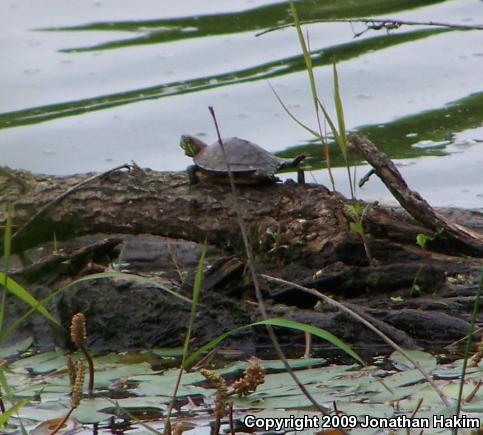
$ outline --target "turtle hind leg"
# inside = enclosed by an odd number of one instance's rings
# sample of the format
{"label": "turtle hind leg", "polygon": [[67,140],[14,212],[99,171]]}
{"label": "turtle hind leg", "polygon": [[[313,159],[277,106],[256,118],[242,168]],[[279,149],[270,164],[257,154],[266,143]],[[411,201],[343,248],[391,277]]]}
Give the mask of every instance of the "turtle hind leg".
{"label": "turtle hind leg", "polygon": [[305,184],[305,173],[303,169],[302,168],[298,168],[298,165],[307,157],[304,155],[299,155],[292,160],[288,160],[283,162],[280,167],[280,169],[292,168],[296,168],[298,169],[297,172],[297,182],[300,184]]}
{"label": "turtle hind leg", "polygon": [[187,167],[186,171],[188,175],[189,180],[189,184],[192,185],[199,183],[200,180],[197,174],[197,173],[199,170],[199,169],[198,165],[191,165]]}
{"label": "turtle hind leg", "polygon": [[281,169],[294,168],[298,166],[306,157],[305,155],[300,155],[291,160],[286,160],[281,163],[280,168]]}
{"label": "turtle hind leg", "polygon": [[297,174],[297,183],[300,184],[305,185],[305,172],[303,169],[299,168],[298,167]]}

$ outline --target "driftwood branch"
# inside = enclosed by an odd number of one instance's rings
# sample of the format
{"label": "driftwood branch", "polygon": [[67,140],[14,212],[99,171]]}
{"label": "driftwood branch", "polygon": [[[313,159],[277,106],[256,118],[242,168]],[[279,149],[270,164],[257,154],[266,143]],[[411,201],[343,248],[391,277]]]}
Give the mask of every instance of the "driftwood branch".
{"label": "driftwood branch", "polygon": [[358,153],[363,156],[374,169],[377,174],[392,194],[406,211],[418,221],[440,235],[442,237],[450,240],[463,251],[471,255],[474,255],[479,257],[483,256],[483,235],[472,231],[464,227],[450,221],[436,211],[416,192],[411,190],[408,186],[393,162],[389,158],[386,154],[379,151],[374,143],[364,136],[360,134],[354,134],[351,138],[351,143]]}

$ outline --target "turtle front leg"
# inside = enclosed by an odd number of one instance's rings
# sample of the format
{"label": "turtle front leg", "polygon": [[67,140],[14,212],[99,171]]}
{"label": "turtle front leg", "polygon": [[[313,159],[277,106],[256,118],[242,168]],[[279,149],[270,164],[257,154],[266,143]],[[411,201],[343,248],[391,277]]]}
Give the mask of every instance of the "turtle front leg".
{"label": "turtle front leg", "polygon": [[189,180],[189,184],[192,185],[199,183],[200,180],[197,174],[197,173],[199,170],[199,168],[197,164],[188,166],[186,170],[188,175]]}

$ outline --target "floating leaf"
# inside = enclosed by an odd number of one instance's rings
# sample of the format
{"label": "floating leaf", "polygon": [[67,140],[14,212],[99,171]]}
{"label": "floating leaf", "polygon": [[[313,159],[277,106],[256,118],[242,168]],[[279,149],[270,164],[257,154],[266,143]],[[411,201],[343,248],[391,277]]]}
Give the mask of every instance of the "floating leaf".
{"label": "floating leaf", "polygon": [[44,374],[65,368],[67,359],[65,353],[61,351],[53,351],[39,354],[19,360],[9,366],[14,369],[23,368],[31,370],[34,374]]}
{"label": "floating leaf", "polygon": [[1,347],[0,350],[0,358],[7,358],[26,351],[31,345],[33,340],[32,337],[28,337],[11,345],[6,347]]}
{"label": "floating leaf", "polygon": [[[428,353],[418,350],[404,350],[408,354],[422,366],[425,370],[430,371],[437,367],[437,361],[435,357]],[[403,355],[397,351],[392,353],[389,359],[399,370],[406,370],[414,368],[412,363]]]}

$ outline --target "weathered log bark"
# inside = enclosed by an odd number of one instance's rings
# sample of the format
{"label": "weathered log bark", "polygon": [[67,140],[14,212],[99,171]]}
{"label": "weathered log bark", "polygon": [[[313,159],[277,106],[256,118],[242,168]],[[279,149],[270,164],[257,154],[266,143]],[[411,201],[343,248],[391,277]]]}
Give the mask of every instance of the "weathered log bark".
{"label": "weathered log bark", "polygon": [[[144,171],[116,172],[107,177],[97,178],[55,201],[62,193],[89,178],[91,174],[58,177],[35,175],[24,172],[0,172],[0,226],[6,221],[7,204],[14,203],[14,224],[21,228],[14,240],[14,249],[19,251],[53,239],[54,232],[58,240],[97,232],[137,234],[146,233],[197,241],[207,240],[216,246],[241,246],[239,229],[228,186],[204,182],[190,187],[185,173]],[[350,230],[344,207],[346,200],[340,194],[330,192],[323,186],[286,183],[238,187],[238,195],[245,222],[251,233],[254,251],[275,249],[285,260],[301,257],[318,264],[337,260],[341,252],[361,243]],[[21,227],[42,207],[44,212],[26,227]],[[407,222],[406,235],[417,232],[417,227]],[[391,226],[395,221],[386,217]],[[401,225],[401,220],[397,218],[397,225]]]}
{"label": "weathered log bark", "polygon": [[[77,188],[73,188],[93,175],[87,174],[61,177],[34,175],[26,172],[3,169],[0,173],[0,226],[5,223],[8,203],[14,203],[14,223],[20,230],[15,236],[13,246],[18,252],[53,239],[54,233],[58,240],[99,232],[134,234],[147,233],[196,241],[205,240],[220,247],[241,248],[240,233],[228,186],[204,182],[190,187],[185,173],[144,171],[115,172],[106,177],[95,178]],[[351,262],[365,261],[360,239],[349,228],[349,217],[345,207],[347,200],[338,193],[329,192],[324,186],[286,183],[237,187],[245,224],[250,230],[254,251],[270,252],[286,261],[303,258],[305,263],[314,266],[324,265],[340,260]],[[365,223],[370,234],[387,240],[413,244],[417,233],[424,232],[425,228],[410,220],[405,214],[373,205],[367,215]],[[29,221],[39,210],[43,210],[33,221]],[[62,194],[71,188],[69,195]]]}

